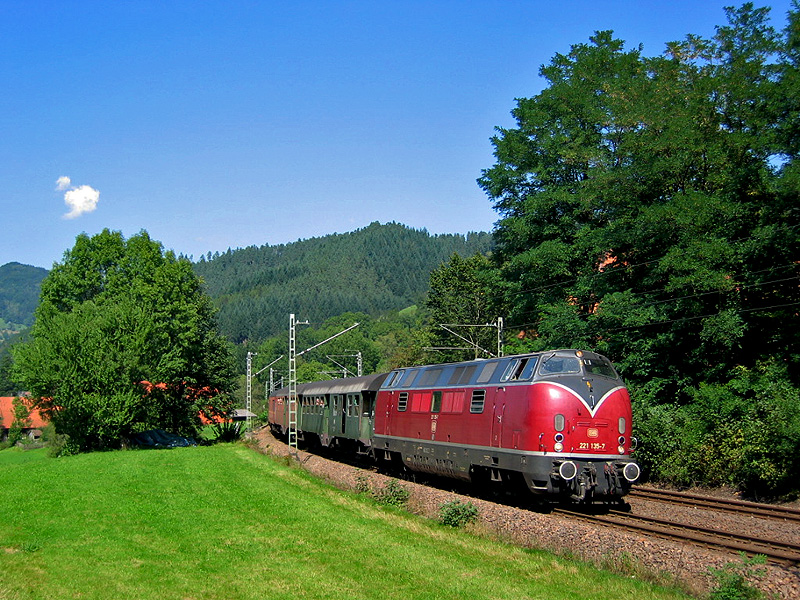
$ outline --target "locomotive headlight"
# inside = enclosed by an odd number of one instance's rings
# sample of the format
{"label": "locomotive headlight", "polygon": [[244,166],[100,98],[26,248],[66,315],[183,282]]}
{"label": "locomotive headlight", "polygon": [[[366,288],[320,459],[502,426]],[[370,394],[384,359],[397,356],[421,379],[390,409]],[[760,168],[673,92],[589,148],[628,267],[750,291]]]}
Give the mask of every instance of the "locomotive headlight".
{"label": "locomotive headlight", "polygon": [[557,452],[561,452],[563,449],[563,444],[560,442],[556,442],[554,445],[554,451]]}
{"label": "locomotive headlight", "polygon": [[624,447],[620,445],[619,447],[618,445],[618,453],[620,454],[624,454],[625,452],[625,451]]}
{"label": "locomotive headlight", "polygon": [[626,480],[632,483],[638,479],[640,475],[640,469],[636,463],[627,463],[623,468],[623,475]]}
{"label": "locomotive headlight", "polygon": [[565,461],[558,466],[558,471],[560,476],[566,481],[570,481],[575,478],[578,472],[578,469],[574,462],[570,461]]}

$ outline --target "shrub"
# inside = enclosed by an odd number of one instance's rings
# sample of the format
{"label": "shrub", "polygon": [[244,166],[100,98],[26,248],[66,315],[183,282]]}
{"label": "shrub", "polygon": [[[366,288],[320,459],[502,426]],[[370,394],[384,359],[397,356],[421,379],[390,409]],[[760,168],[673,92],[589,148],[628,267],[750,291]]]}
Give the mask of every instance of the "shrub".
{"label": "shrub", "polygon": [[225,421],[225,422],[212,425],[216,436],[215,441],[224,443],[237,441],[242,437],[243,431],[242,422]]}
{"label": "shrub", "polygon": [[477,508],[470,502],[461,502],[457,500],[447,502],[441,505],[439,520],[441,524],[452,527],[461,527],[473,522],[477,521],[479,512]]}
{"label": "shrub", "polygon": [[760,579],[765,570],[755,566],[765,563],[765,555],[757,555],[748,559],[743,552],[741,562],[730,562],[720,569],[711,568],[709,571],[715,581],[709,596],[711,600],[757,600],[764,597],[761,591],[752,585],[750,581]]}
{"label": "shrub", "polygon": [[47,451],[47,455],[52,458],[55,458],[74,455],[80,453],[80,448],[78,444],[71,440],[68,435],[55,433],[52,437],[48,444]]}
{"label": "shrub", "polygon": [[401,508],[405,507],[410,497],[410,492],[405,488],[395,479],[391,479],[383,488],[373,491],[373,497],[380,503]]}

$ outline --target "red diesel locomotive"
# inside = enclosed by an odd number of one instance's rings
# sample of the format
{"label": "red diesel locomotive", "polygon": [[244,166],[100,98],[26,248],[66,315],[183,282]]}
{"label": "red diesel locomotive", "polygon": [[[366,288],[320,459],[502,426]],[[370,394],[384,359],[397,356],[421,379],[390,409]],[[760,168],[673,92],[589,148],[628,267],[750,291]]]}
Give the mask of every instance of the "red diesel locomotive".
{"label": "red diesel locomotive", "polygon": [[[574,501],[620,500],[639,477],[639,466],[631,459],[631,407],[627,389],[609,361],[599,354],[579,350],[559,350],[491,359],[397,369],[385,374],[310,383],[298,385],[298,438],[309,443],[344,447],[382,459],[400,461],[407,469],[482,483],[523,483],[531,492]],[[288,388],[276,391],[270,399],[270,425],[277,434],[285,434],[288,427]]]}

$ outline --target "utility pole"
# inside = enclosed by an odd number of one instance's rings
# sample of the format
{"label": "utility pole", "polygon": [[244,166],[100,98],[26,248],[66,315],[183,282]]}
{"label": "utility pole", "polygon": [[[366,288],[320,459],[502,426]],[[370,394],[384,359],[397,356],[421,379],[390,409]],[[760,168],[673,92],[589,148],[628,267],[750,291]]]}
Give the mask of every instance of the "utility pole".
{"label": "utility pole", "polygon": [[497,357],[504,357],[503,344],[503,326],[504,322],[502,317],[498,316],[496,321],[497,333]]}
{"label": "utility pole", "polygon": [[246,360],[246,396],[247,424],[246,426],[249,431],[251,428],[251,418],[252,394],[251,381],[252,357],[257,355],[257,353],[253,353],[248,350]]}
{"label": "utility pole", "polygon": [[291,313],[289,321],[290,328],[289,335],[289,413],[288,436],[290,451],[293,447],[296,453],[297,449],[297,427],[298,429],[297,386],[296,357],[306,353],[334,339],[358,326],[358,322],[342,331],[299,353],[296,352],[296,325],[308,324],[308,321],[302,322],[297,322],[295,318],[295,314]]}
{"label": "utility pole", "polygon": [[288,437],[290,452],[293,447],[297,452],[297,397],[296,350],[296,326],[299,324],[308,324],[308,322],[296,323],[295,314],[291,313],[289,320],[289,412]]}

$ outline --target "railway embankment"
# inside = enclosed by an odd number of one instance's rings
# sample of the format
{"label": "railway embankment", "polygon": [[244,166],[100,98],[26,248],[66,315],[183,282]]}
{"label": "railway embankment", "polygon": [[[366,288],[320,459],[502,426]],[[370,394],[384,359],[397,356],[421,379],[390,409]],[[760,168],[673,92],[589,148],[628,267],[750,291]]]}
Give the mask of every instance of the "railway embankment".
{"label": "railway embankment", "polygon": [[[576,519],[567,514],[532,510],[463,495],[444,489],[403,481],[402,486],[409,492],[408,509],[414,513],[430,519],[438,519],[443,504],[455,500],[472,502],[479,510],[479,521],[472,526],[476,532],[522,546],[543,549],[562,555],[569,555],[617,572],[622,576],[646,578],[654,581],[677,582],[691,592],[700,595],[707,593],[714,581],[709,569],[723,569],[727,564],[742,562],[737,554],[640,531],[631,531],[605,523]],[[642,498],[631,498],[631,512],[643,515],[658,514],[660,518],[677,522],[698,522],[722,530],[751,531],[754,537],[774,537],[791,541],[800,541],[800,523],[720,512],[712,509],[678,505]],[[342,489],[361,491],[383,489],[392,480],[390,476],[328,459],[300,450],[295,458],[302,468]],[[787,600],[800,599],[800,565],[771,562],[763,566],[763,575],[752,583],[768,594]],[[253,437],[261,451],[280,457],[289,457],[289,447],[264,428],[255,432]]]}

